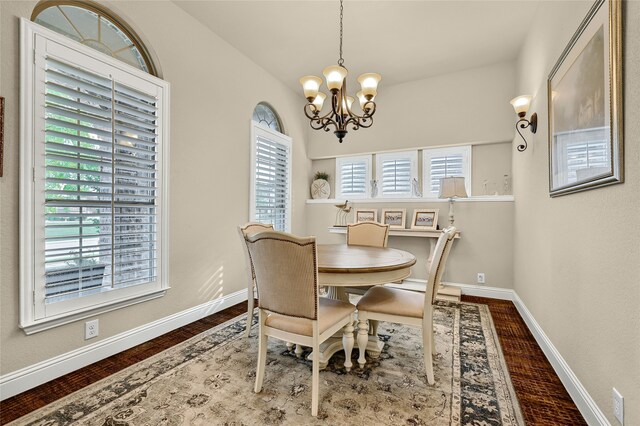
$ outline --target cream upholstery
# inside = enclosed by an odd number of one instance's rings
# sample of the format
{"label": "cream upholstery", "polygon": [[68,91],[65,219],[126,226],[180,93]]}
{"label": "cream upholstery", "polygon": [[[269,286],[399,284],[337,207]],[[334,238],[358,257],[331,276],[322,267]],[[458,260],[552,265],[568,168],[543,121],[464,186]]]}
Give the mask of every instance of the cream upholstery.
{"label": "cream upholstery", "polygon": [[259,294],[259,349],[255,387],[255,393],[261,392],[266,364],[267,338],[273,337],[300,345],[312,347],[313,353],[312,376],[312,415],[317,417],[319,394],[319,345],[341,329],[343,330],[343,345],[345,353],[345,367],[348,372],[352,366],[351,353],[354,345],[353,320],[354,306],[343,301],[325,299],[319,300],[316,244],[315,237],[299,237],[282,232],[270,231],[246,237],[245,241],[251,263],[254,267],[255,281]]}
{"label": "cream upholstery", "polygon": [[441,286],[441,280],[443,275],[446,268],[446,263],[450,252],[454,242],[454,238],[457,231],[454,231],[453,236],[445,241],[445,246],[443,250],[442,256],[437,268],[436,273],[434,284],[434,288],[432,292],[432,298],[431,302],[434,303],[436,299],[439,290]]}
{"label": "cream upholstery", "polygon": [[424,295],[418,292],[379,286],[374,286],[362,297],[358,303],[358,310],[385,314],[396,315],[400,314],[404,316],[416,318],[422,318],[424,311]]}
{"label": "cream upholstery", "polygon": [[273,225],[253,222],[249,222],[244,225],[237,228],[242,242],[243,251],[245,258],[245,262],[247,269],[247,287],[248,293],[247,297],[248,305],[247,325],[246,326],[245,337],[249,337],[253,321],[254,299],[254,288],[255,284],[254,279],[254,269],[251,263],[246,244],[244,239],[247,237],[261,232],[273,230]]}
{"label": "cream upholstery", "polygon": [[356,245],[376,247],[386,247],[388,238],[389,229],[389,225],[385,225],[374,222],[360,222],[362,223],[350,224],[347,227],[347,245]]}
{"label": "cream upholstery", "polygon": [[435,352],[433,329],[433,303],[437,289],[437,281],[441,278],[445,265],[445,258],[444,253],[448,243],[453,240],[457,232],[454,227],[449,227],[443,231],[436,244],[433,255],[428,267],[428,274],[427,287],[424,295],[404,290],[380,287],[373,287],[358,301],[358,344],[360,353],[358,361],[362,368],[366,362],[365,353],[368,340],[367,321],[375,320],[392,322],[422,327],[424,359],[428,383],[435,384],[432,359]]}
{"label": "cream upholstery", "polygon": [[[355,306],[338,300],[326,298],[319,298],[318,326],[318,330],[321,334],[334,324],[350,316],[355,312]],[[275,313],[269,313],[265,321],[265,325],[273,328],[292,333],[311,337],[313,333],[312,320],[287,316]]]}

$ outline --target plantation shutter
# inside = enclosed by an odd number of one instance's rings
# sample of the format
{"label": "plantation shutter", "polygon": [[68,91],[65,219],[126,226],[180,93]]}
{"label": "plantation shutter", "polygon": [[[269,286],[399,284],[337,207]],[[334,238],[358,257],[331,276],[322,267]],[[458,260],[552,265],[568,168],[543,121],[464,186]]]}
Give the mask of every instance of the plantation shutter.
{"label": "plantation shutter", "polygon": [[254,188],[255,193],[254,220],[263,223],[271,223],[275,230],[288,231],[290,216],[290,184],[289,180],[290,170],[290,144],[279,142],[276,138],[257,127],[255,145],[255,177]]}
{"label": "plantation shutter", "polygon": [[428,150],[423,150],[424,164],[425,184],[427,196],[438,196],[440,189],[440,179],[447,177],[458,176],[465,177],[465,184],[467,193],[471,195],[470,188],[470,183],[471,179],[470,172],[470,147],[458,147]]}
{"label": "plantation shutter", "polygon": [[340,176],[340,193],[344,196],[363,196],[366,194],[367,184],[367,162],[363,160],[360,161],[346,162],[341,165],[339,170]]}
{"label": "plantation shutter", "polygon": [[[166,83],[149,76],[153,83],[138,75],[131,75],[121,69],[130,67],[124,64],[117,66],[88,57],[60,43],[35,35],[34,95],[34,156],[35,286],[34,290],[35,320],[57,314],[127,297],[164,286],[160,281],[162,178],[161,128],[163,99]],[[134,288],[141,289],[119,293],[112,290]]]}
{"label": "plantation shutter", "polygon": [[417,151],[410,152],[377,154],[377,169],[378,183],[383,197],[412,197],[412,182],[417,173],[416,169],[417,159]]}
{"label": "plantation shutter", "polygon": [[434,157],[430,158],[430,192],[438,195],[440,188],[440,179],[452,176],[463,176],[463,158],[462,154],[454,154],[454,155]]}

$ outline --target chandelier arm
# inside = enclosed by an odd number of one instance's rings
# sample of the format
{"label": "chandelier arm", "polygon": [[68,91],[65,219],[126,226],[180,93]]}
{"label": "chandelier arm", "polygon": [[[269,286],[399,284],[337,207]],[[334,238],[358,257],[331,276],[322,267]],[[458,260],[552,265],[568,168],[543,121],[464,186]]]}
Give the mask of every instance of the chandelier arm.
{"label": "chandelier arm", "polygon": [[306,105],[302,108],[305,114],[305,116],[311,120],[321,120],[329,117],[332,115],[332,111],[330,111],[326,114],[324,116],[320,116],[314,105],[312,104],[304,104]]}

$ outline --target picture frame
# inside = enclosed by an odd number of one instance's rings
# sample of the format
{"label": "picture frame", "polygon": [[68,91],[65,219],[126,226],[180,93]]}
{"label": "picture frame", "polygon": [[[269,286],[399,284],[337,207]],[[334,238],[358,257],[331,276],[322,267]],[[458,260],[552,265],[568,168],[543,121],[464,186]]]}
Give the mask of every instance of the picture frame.
{"label": "picture frame", "polygon": [[356,209],[354,216],[354,223],[369,222],[377,222],[377,209]]}
{"label": "picture frame", "polygon": [[623,164],[622,50],[622,15],[621,0],[597,0],[571,39],[549,75],[547,83],[549,126],[549,192],[551,197],[559,196],[624,182]]}
{"label": "picture frame", "polygon": [[436,230],[438,223],[438,209],[415,209],[413,213],[413,217],[411,223],[411,229],[422,230]]}
{"label": "picture frame", "polygon": [[389,225],[389,229],[405,229],[406,223],[406,209],[383,209],[381,216],[381,223]]}

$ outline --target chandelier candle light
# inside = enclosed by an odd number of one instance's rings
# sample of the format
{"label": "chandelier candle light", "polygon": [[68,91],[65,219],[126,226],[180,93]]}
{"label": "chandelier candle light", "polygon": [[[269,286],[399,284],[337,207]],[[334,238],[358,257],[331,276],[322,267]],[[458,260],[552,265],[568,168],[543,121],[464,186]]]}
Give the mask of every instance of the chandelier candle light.
{"label": "chandelier candle light", "polygon": [[342,54],[343,24],[343,1],[340,0],[340,43],[338,64],[325,68],[323,72],[331,98],[331,110],[324,115],[321,114],[324,102],[327,95],[319,91],[323,80],[315,76],[305,76],[299,79],[303,87],[304,95],[308,102],[304,107],[305,114],[310,120],[310,126],[315,130],[324,130],[328,133],[333,127],[334,133],[341,143],[348,132],[347,128],[350,124],[354,130],[371,127],[373,121],[372,117],[377,109],[374,99],[377,94],[377,86],[381,79],[381,75],[374,73],[366,73],[359,76],[357,80],[362,89],[356,95],[363,113],[359,115],[351,108],[355,99],[347,93],[346,79],[348,72],[344,65]]}

